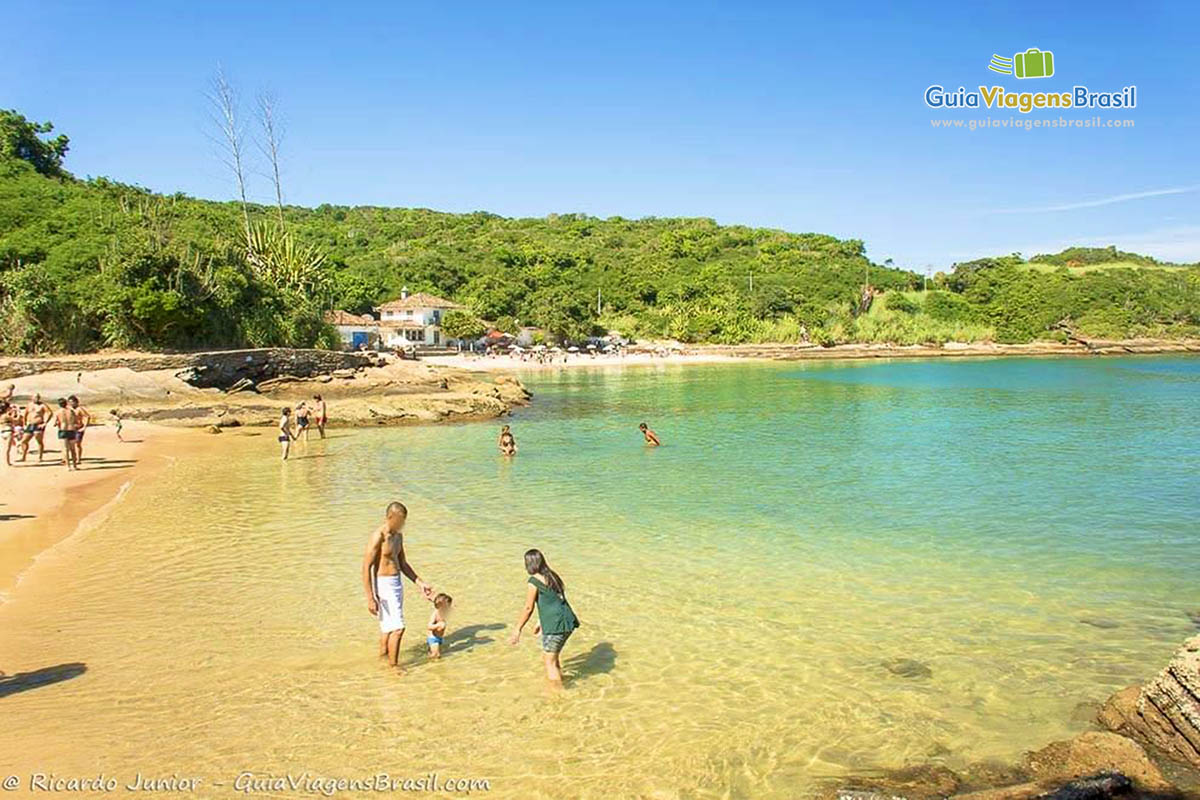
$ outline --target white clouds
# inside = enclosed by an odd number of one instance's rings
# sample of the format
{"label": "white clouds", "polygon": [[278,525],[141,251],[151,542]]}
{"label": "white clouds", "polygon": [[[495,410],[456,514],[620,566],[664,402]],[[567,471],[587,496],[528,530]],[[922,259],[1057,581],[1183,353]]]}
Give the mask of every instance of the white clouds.
{"label": "white clouds", "polygon": [[997,214],[1019,214],[1057,212],[1103,206],[1135,200],[1147,198],[1189,193],[1200,190],[1200,186],[1189,186],[1159,189],[1140,192],[1122,194],[1091,200],[1050,206],[1004,209],[998,209],[991,212]]}

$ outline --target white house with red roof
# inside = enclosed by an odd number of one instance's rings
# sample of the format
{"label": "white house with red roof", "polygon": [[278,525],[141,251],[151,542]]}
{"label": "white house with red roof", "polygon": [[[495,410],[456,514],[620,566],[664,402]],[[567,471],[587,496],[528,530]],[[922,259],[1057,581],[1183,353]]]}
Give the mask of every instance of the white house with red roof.
{"label": "white house with red roof", "polygon": [[337,331],[343,346],[346,350],[375,349],[380,344],[381,334],[379,323],[369,314],[357,315],[339,309],[325,312],[323,321],[333,326]]}
{"label": "white house with red roof", "polygon": [[447,311],[465,308],[452,301],[426,293],[420,292],[410,294],[405,286],[400,298],[384,303],[377,308],[383,343],[387,347],[402,347],[408,349],[419,347],[438,347],[446,345],[441,330],[442,316]]}

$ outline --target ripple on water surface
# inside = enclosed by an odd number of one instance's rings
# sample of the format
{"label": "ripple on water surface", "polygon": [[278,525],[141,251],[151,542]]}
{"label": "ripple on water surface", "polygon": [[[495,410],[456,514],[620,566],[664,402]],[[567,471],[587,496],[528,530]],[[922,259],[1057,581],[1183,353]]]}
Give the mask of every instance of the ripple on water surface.
{"label": "ripple on water surface", "polygon": [[[1183,359],[1044,360],[571,371],[532,379],[536,402],[511,420],[522,451],[511,463],[497,457],[492,425],[348,431],[298,447],[300,458],[280,467],[269,437],[234,434],[131,492],[107,522],[46,558],[0,613],[5,664],[87,663],[79,678],[0,700],[24,735],[0,767],[130,771],[142,765],[230,778],[242,769],[459,775],[491,778],[494,796],[792,796],[828,776],[927,759],[1006,758],[1079,727],[1074,708],[1153,673],[1192,627],[1184,612],[1200,606],[1193,574],[1200,552],[1194,521],[1200,511],[1200,362]],[[398,496],[411,507],[408,552],[421,573],[457,598],[445,660],[427,664],[421,643],[429,609],[409,592],[407,673],[400,678],[379,665],[359,577],[362,548],[385,503]],[[560,699],[544,696],[533,636],[513,650],[503,643],[524,594],[521,553],[539,546],[562,573],[584,624],[564,652],[570,690]],[[635,429],[646,418],[666,444],[647,450]]]}

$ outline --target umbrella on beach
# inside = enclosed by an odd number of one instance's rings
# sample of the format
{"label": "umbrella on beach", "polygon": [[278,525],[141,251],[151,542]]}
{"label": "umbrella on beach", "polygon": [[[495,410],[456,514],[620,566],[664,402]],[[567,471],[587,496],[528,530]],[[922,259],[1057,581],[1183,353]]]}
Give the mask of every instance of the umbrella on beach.
{"label": "umbrella on beach", "polygon": [[567,348],[568,353],[569,352],[575,353],[579,352],[579,348],[573,345]]}

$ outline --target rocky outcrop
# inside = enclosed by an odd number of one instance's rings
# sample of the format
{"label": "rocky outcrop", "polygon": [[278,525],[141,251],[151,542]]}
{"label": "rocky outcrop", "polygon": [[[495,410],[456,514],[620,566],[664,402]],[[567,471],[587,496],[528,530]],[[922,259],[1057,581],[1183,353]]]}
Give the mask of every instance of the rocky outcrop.
{"label": "rocky outcrop", "polygon": [[[277,424],[282,407],[293,407],[319,393],[328,404],[332,422],[339,426],[383,425],[494,418],[529,402],[530,394],[517,378],[508,375],[481,373],[411,361],[389,360],[383,364],[375,355],[321,351],[258,350],[203,354],[203,363],[182,368],[132,369],[127,366],[113,367],[104,359],[94,359],[89,363],[103,365],[104,369],[62,370],[63,362],[53,359],[41,363],[44,369],[16,381],[18,399],[37,393],[52,397],[74,394],[103,417],[109,408],[120,408],[123,417],[179,426],[215,428]],[[158,356],[149,356],[137,366],[159,365]]]}
{"label": "rocky outcrop", "polygon": [[1109,797],[1149,798],[1180,796],[1138,743],[1114,733],[1093,731],[1026,753],[1019,764],[1007,766],[984,762],[970,765],[958,772],[941,765],[925,765],[885,771],[872,777],[846,779],[824,794],[837,800],[936,800],[953,797],[961,800],[1030,800],[1037,798],[1060,800],[1102,800]]}
{"label": "rocky outcrop", "polygon": [[1135,738],[1168,756],[1196,768],[1200,768],[1200,635],[1189,640],[1178,650],[1168,666],[1144,687],[1129,687],[1110,698],[1101,712],[1099,722],[1109,729]]}

